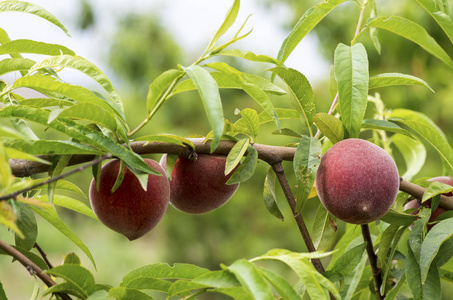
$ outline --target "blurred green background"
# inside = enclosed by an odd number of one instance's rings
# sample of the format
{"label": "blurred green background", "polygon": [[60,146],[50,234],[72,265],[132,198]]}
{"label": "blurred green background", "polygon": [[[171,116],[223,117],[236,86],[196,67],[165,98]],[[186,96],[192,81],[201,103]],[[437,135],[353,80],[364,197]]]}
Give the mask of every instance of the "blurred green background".
{"label": "blurred green background", "polygon": [[[263,182],[268,166],[261,161],[252,180],[243,183],[231,201],[216,211],[202,215],[190,215],[182,213],[170,207],[162,221],[154,230],[142,238],[132,242],[89,218],[63,210],[59,210],[61,217],[68,225],[88,246],[97,262],[96,271],[84,254],[51,226],[39,219],[39,232],[38,242],[55,264],[60,263],[66,253],[75,252],[81,257],[85,267],[93,271],[98,283],[118,284],[127,272],[142,265],[160,262],[174,263],[179,262],[196,264],[211,269],[218,269],[221,263],[229,264],[240,258],[250,258],[260,255],[273,248],[284,248],[294,251],[307,251],[281,192],[277,186],[278,203],[285,217],[284,223],[267,213],[262,198]],[[187,50],[184,44],[165,26],[168,16],[155,9],[140,9],[113,14],[114,21],[105,34],[102,45],[92,44],[92,51],[101,58],[101,62],[125,102],[126,116],[131,129],[136,127],[145,117],[145,101],[149,83],[162,72],[179,64],[188,65],[202,52],[210,39],[210,35],[203,37],[204,42]],[[381,31],[379,35],[383,51],[379,56],[366,34],[360,40],[368,50],[371,75],[387,72],[397,72],[411,74],[426,80],[437,93],[418,87],[392,87],[378,90],[387,108],[405,107],[426,113],[446,134],[450,141],[453,137],[453,119],[448,114],[453,111],[451,70],[416,45],[393,34]],[[329,70],[324,67],[332,65],[334,49],[339,42],[349,43],[354,34],[359,8],[352,0],[335,9],[308,37],[316,49],[315,55],[324,76],[320,76],[315,70],[299,68],[311,80],[316,98],[318,111],[327,111],[332,101],[329,91]],[[188,92],[170,99],[139,135],[169,133],[185,136],[196,134],[203,135],[210,131],[197,92]],[[109,11],[109,2],[73,1],[75,9],[71,15],[58,16],[74,35],[86,41],[104,34],[100,15]],[[268,0],[252,2],[257,12],[247,10],[246,14],[271,14],[275,11],[286,14],[279,23],[270,24],[283,34],[280,39],[262,39],[261,42],[273,44],[274,53],[265,53],[275,57],[283,39],[304,12],[318,1]],[[453,50],[447,38],[427,13],[413,1],[406,0],[394,1],[376,1],[380,15],[397,14],[416,21],[424,26],[428,31],[450,54]],[[0,278],[10,299],[28,299],[33,289],[34,280],[18,262],[11,264],[9,258],[0,256]],[[260,109],[245,93],[234,90],[222,90],[225,117],[232,121],[238,119],[233,110],[249,107]],[[276,129],[272,123],[261,127],[257,142],[276,145],[298,142],[294,139],[270,134]],[[442,175],[441,161],[433,149],[427,146],[428,156],[425,166],[417,177],[430,177]],[[271,65],[254,65],[238,60],[232,59],[227,62],[242,70],[268,77],[270,72],[262,72]],[[305,203],[304,216],[310,229],[319,201],[315,198]],[[87,192],[91,177],[90,170],[68,178]],[[211,2],[204,12],[201,8],[192,13],[193,19],[202,18],[217,6]],[[288,98],[276,96],[272,98],[275,107],[290,107]],[[282,122],[282,127],[288,127],[301,133],[307,132],[296,121]],[[295,187],[291,163],[285,165],[291,185]],[[0,237],[11,242],[13,236],[1,226]],[[304,62],[314,59],[308,55],[297,59]],[[245,40],[238,45],[245,50],[249,46]],[[253,18],[249,22],[248,27],[258,27]],[[54,132],[45,132],[42,136],[55,136]],[[340,235],[345,225],[338,222]],[[405,167],[403,162],[397,161],[402,171]],[[288,66],[298,68],[289,59]],[[221,1],[227,8],[231,1]],[[38,3],[51,11],[53,7]],[[160,155],[149,155],[158,161]],[[200,38],[198,32],[193,32],[194,37]],[[215,27],[223,21],[219,18]],[[103,4],[105,12],[99,9]],[[87,203],[88,199],[79,199]]]}

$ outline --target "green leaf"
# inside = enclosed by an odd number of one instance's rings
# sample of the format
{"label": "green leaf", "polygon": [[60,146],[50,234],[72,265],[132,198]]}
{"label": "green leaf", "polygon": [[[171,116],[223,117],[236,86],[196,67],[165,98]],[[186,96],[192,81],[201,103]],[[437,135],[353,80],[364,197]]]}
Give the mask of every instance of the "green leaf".
{"label": "green leaf", "polygon": [[432,0],[416,0],[433,18],[439,25],[443,30],[453,44],[453,22],[449,16],[447,11],[443,6],[439,7],[439,2]]}
{"label": "green leaf", "polygon": [[242,58],[250,61],[257,62],[271,63],[272,64],[280,65],[282,63],[276,59],[266,55],[258,55],[250,51],[244,51],[237,49],[233,49],[235,50],[223,50],[219,52],[216,52],[215,55],[219,55],[226,56]]}
{"label": "green leaf", "polygon": [[19,159],[33,161],[38,162],[44,164],[50,164],[49,162],[45,160],[35,156],[29,154],[19,150],[7,147],[4,147],[4,149],[9,159]]}
{"label": "green leaf", "polygon": [[50,123],[58,118],[67,118],[86,121],[104,126],[114,132],[121,129],[117,127],[116,118],[103,108],[97,105],[89,103],[81,103],[62,109],[54,110],[50,113],[48,123]]}
{"label": "green leaf", "polygon": [[6,300],[8,299],[4,290],[2,283],[0,281],[0,300]]}
{"label": "green leaf", "polygon": [[314,245],[317,251],[327,251],[331,249],[335,242],[337,235],[337,228],[333,226],[335,226],[333,217],[329,214],[322,204],[320,203],[317,210],[314,221],[311,234]]}
{"label": "green leaf", "polygon": [[300,42],[319,22],[337,6],[346,1],[347,0],[327,0],[321,2],[315,6],[307,10],[294,27],[290,33],[285,39],[280,48],[278,55],[278,61],[285,62],[288,57]]}
{"label": "green leaf", "polygon": [[[296,109],[291,109],[275,108],[275,111],[277,116],[279,120],[295,120],[300,118],[299,114]],[[267,111],[262,111],[259,115],[260,124],[262,124],[273,121],[273,116],[269,115]]]}
{"label": "green leaf", "polygon": [[387,265],[387,260],[388,254],[390,250],[391,245],[400,226],[392,224],[386,228],[382,234],[379,244],[378,254],[377,256],[379,261],[381,265],[381,269],[384,271]]}
{"label": "green leaf", "polygon": [[230,151],[226,159],[225,174],[226,175],[230,174],[240,163],[242,158],[246,152],[249,145],[250,144],[249,139],[245,138],[238,141],[233,147]]}
{"label": "green leaf", "polygon": [[271,214],[272,215],[279,219],[283,221],[285,219],[284,218],[278,206],[275,191],[275,184],[276,176],[272,168],[269,168],[269,169],[266,175],[264,183],[263,196],[265,205],[267,209]]}
{"label": "green leaf", "polygon": [[146,101],[148,113],[158,109],[159,100],[164,93],[170,86],[172,83],[176,83],[176,81],[184,75],[183,71],[175,69],[171,69],[166,71],[161,74],[150,84],[149,89],[147,96],[147,103]]}
{"label": "green leaf", "polygon": [[142,276],[144,277],[138,277],[130,281],[125,287],[133,289],[142,290],[149,290],[158,291],[171,294],[170,293],[170,289],[172,285],[172,282],[166,280],[158,279],[150,277],[146,277]]}
{"label": "green leaf", "polygon": [[165,263],[157,263],[140,267],[130,272],[124,276],[120,285],[120,286],[127,287],[131,282],[140,277],[152,278],[161,279],[193,279],[197,277],[210,271],[207,269],[199,267],[194,265],[186,264],[175,264],[171,266]]}
{"label": "green leaf", "polygon": [[409,110],[403,109],[396,109],[391,112],[390,117],[392,121],[396,121],[408,127],[420,136],[427,142],[436,149],[444,161],[447,163],[449,167],[453,169],[453,150],[446,140],[442,131],[429,119],[421,113]]}
{"label": "green leaf", "polygon": [[258,158],[258,154],[257,150],[250,145],[249,146],[247,150],[249,152],[241,164],[232,175],[226,184],[230,185],[238,183],[243,182],[251,178],[254,173],[257,164]]}
{"label": "green leaf", "polygon": [[11,58],[9,59],[4,59],[0,61],[0,75],[3,75],[11,72],[18,71],[28,71],[35,63],[33,60],[21,58]]}
{"label": "green leaf", "polygon": [[73,51],[66,47],[61,45],[56,44],[52,44],[30,40],[24,39],[16,39],[18,40],[13,40],[0,45],[0,55],[9,54],[17,54],[24,53],[37,54],[57,56],[64,54],[69,55],[76,55]]}
{"label": "green leaf", "polygon": [[453,218],[449,218],[441,221],[429,231],[424,240],[421,247],[420,264],[421,273],[421,277],[422,283],[426,283],[431,264],[438,253],[439,249],[443,243],[453,236],[453,232],[451,229],[453,226]]}
{"label": "green leaf", "polygon": [[423,80],[417,77],[410,75],[398,73],[383,73],[369,78],[369,89],[381,88],[382,87],[401,85],[412,85],[425,87],[429,89],[430,91],[434,92],[434,90]]}
{"label": "green leaf", "polygon": [[9,164],[9,159],[6,153],[5,148],[3,145],[2,141],[0,139],[0,191],[9,187],[13,182],[14,178],[13,179],[11,168]]}
{"label": "green leaf", "polygon": [[426,189],[421,201],[424,202],[438,195],[446,194],[452,191],[453,191],[453,187],[451,185],[445,184],[438,182],[432,182]]}
{"label": "green leaf", "polygon": [[423,27],[414,22],[399,16],[391,16],[389,17],[378,17],[368,22],[366,26],[370,28],[380,28],[395,33],[417,44],[429,53],[443,62],[450,67],[453,67],[453,62],[446,52],[442,48],[426,31]]}
{"label": "green leaf", "polygon": [[263,275],[266,280],[270,282],[277,292],[278,292],[282,299],[293,300],[300,300],[300,297],[286,279],[279,275],[267,269],[260,267],[258,267],[258,271]]}
{"label": "green leaf", "polygon": [[[168,134],[159,134],[157,135],[152,135],[142,136],[135,139],[133,140],[136,141],[145,141],[150,143],[155,142],[169,143],[181,146],[187,146],[191,148],[193,150],[195,150],[195,146],[194,146],[193,142],[187,139],[176,135]],[[146,146],[149,143],[145,143]]]}
{"label": "green leaf", "polygon": [[229,10],[222,24],[216,32],[210,42],[205,52],[207,52],[211,51],[215,47],[217,42],[222,35],[232,26],[235,21],[238,14],[240,4],[240,0],[234,0],[232,7]]}
{"label": "green leaf", "polygon": [[31,14],[42,18],[50,22],[55,25],[61,29],[69,36],[70,36],[69,32],[63,24],[52,14],[43,8],[33,3],[23,1],[19,1],[11,0],[9,1],[2,1],[0,4],[0,12],[19,12]]}
{"label": "green leaf", "polygon": [[279,130],[275,130],[270,133],[273,135],[280,135],[285,136],[294,137],[298,139],[302,138],[302,135],[289,128],[282,128]]}
{"label": "green leaf", "polygon": [[33,248],[34,244],[35,244],[38,233],[38,229],[35,216],[32,211],[28,206],[18,202],[20,209],[16,223],[19,229],[23,233],[24,239],[15,234],[15,245],[27,251]]}
{"label": "green leaf", "polygon": [[427,153],[425,148],[423,144],[419,141],[400,134],[394,134],[390,139],[390,143],[394,145],[402,155],[404,159],[406,167],[406,171],[400,176],[406,180],[409,181],[421,170],[425,162]]}
{"label": "green leaf", "polygon": [[270,70],[281,78],[289,88],[293,96],[293,105],[299,113],[301,118],[306,126],[307,126],[309,129],[313,122],[313,118],[316,112],[315,106],[314,95],[312,88],[307,78],[303,74],[298,71],[294,69],[282,67],[281,66],[270,69]]}
{"label": "green leaf", "polygon": [[358,43],[351,47],[341,44],[337,46],[334,56],[335,76],[338,85],[339,103],[342,121],[351,138],[355,138],[359,136],[362,121],[365,114],[367,104],[368,86],[369,79],[368,68],[368,60],[366,50],[362,44]]}
{"label": "green leaf", "polygon": [[[69,209],[97,220],[97,218],[91,209],[84,203],[78,200],[68,196],[64,195],[54,195],[53,201],[52,203],[59,206]],[[38,198],[41,201],[45,202],[49,202],[49,200],[47,196],[43,195]]]}
{"label": "green leaf", "polygon": [[263,91],[261,87],[255,84],[253,80],[249,80],[249,76],[245,73],[241,72],[225,63],[221,62],[216,62],[205,65],[207,66],[225,73],[232,77],[235,77],[238,83],[240,83],[240,87],[262,107],[266,110],[268,114],[272,117],[278,128],[279,124],[275,114],[275,109],[268,95]]}
{"label": "green leaf", "polygon": [[253,143],[257,136],[259,131],[259,118],[257,113],[254,109],[248,108],[246,108],[242,110],[241,109],[240,114],[242,118],[235,123],[235,125],[245,127],[249,133],[251,140],[252,144]]}
{"label": "green leaf", "polygon": [[323,274],[323,275],[329,279],[333,282],[338,281],[351,274],[354,270],[359,264],[361,262],[365,252],[366,246],[365,242],[348,250],[344,253],[338,258],[330,269]]}
{"label": "green leaf", "polygon": [[[67,191],[72,192],[84,198],[86,198],[86,196],[82,190],[75,184],[69,181],[67,181],[63,179],[59,179],[56,183],[55,188],[57,190]],[[35,185],[44,182],[48,180],[47,178],[43,178],[39,179],[35,179],[32,181],[32,185]],[[43,190],[47,189],[47,185],[43,185],[32,189],[35,190]]]}
{"label": "green leaf", "polygon": [[73,264],[66,264],[64,265],[60,265],[46,271],[47,273],[56,277],[63,278],[66,282],[70,283],[72,287],[76,288],[79,293],[85,296],[84,298],[86,298],[95,291],[95,283],[94,278],[90,271],[83,267],[79,265]]}
{"label": "green leaf", "polygon": [[395,133],[399,133],[403,135],[405,135],[409,137],[412,137],[410,133],[405,129],[397,125],[396,124],[386,120],[368,119],[364,119],[362,122],[362,129],[365,130],[369,129],[382,130]]}
{"label": "green leaf", "polygon": [[389,224],[403,226],[407,226],[413,223],[417,218],[418,217],[410,214],[408,214],[402,213],[392,209],[390,209],[385,215],[380,218],[380,220],[385,222]]}
{"label": "green leaf", "polygon": [[53,155],[76,154],[102,154],[104,153],[92,147],[86,146],[85,145],[70,141],[46,140],[29,140],[6,138],[1,140],[5,147],[14,149],[33,155]]}
{"label": "green leaf", "polygon": [[53,226],[65,236],[70,240],[84,252],[93,264],[96,269],[96,265],[93,256],[88,248],[72,230],[67,227],[65,223],[61,220],[57,214],[56,210],[52,207],[43,209],[32,207],[30,207],[33,211],[39,215]]}
{"label": "green leaf", "polygon": [[[268,80],[259,76],[247,73],[242,73],[242,76],[248,81],[259,87],[262,90],[267,93],[278,95],[285,95],[286,91],[282,89]],[[211,72],[211,75],[217,83],[220,89],[221,88],[238,89],[242,89],[243,83],[238,77],[222,72]],[[191,79],[187,79],[176,86],[174,90],[171,95],[172,96],[179,93],[192,90],[196,90],[196,87]]]}
{"label": "green leaf", "polygon": [[318,272],[309,261],[309,258],[319,258],[330,255],[332,253],[321,253],[317,252],[307,253],[295,253],[288,250],[280,249],[274,249],[262,256],[256,257],[250,261],[267,260],[271,260],[280,261],[284,263],[294,270],[305,287],[311,299],[326,299],[329,291],[336,299],[340,299],[340,295],[332,283]]}
{"label": "green leaf", "polygon": [[70,84],[62,82],[55,78],[50,76],[27,76],[16,79],[11,89],[15,89],[24,87],[33,89],[49,97],[53,98],[57,96],[71,99],[79,103],[91,103],[99,106],[110,112],[114,112],[120,116],[124,121],[125,117],[120,107],[111,101],[106,99],[101,99],[92,92],[80,86]]}
{"label": "green leaf", "polygon": [[[29,259],[39,267],[43,270],[47,270],[49,268],[48,267],[45,261],[38,255],[32,252],[26,250],[20,247],[14,246],[13,247]],[[0,250],[0,255],[10,255],[8,254],[2,250]]]}
{"label": "green leaf", "polygon": [[293,163],[294,172],[297,179],[298,190],[297,195],[297,200],[296,211],[300,212],[303,204],[309,195],[314,183],[317,170],[320,163],[322,148],[321,144],[318,138],[314,138],[303,136],[296,150]]}
{"label": "green leaf", "polygon": [[[367,256],[362,256],[361,260],[357,266],[354,270],[354,272],[345,278],[344,283],[340,290],[340,294],[343,300],[349,300],[353,298],[360,290],[366,289],[369,287],[371,272],[369,265],[366,269],[365,267],[367,260]],[[368,270],[370,272],[364,272]]]}
{"label": "green leaf", "polygon": [[123,300],[152,300],[154,299],[150,296],[140,291],[132,289],[121,287],[114,287],[109,290],[108,299]]}
{"label": "green leaf", "polygon": [[332,115],[325,113],[318,113],[314,116],[313,120],[316,125],[321,132],[334,144],[344,139],[344,130],[342,122],[337,118]]}
{"label": "green leaf", "polygon": [[253,295],[256,299],[269,300],[273,300],[272,292],[270,288],[267,284],[265,280],[255,265],[244,259],[235,261],[232,265],[231,264],[228,268],[236,277],[243,287]]}
{"label": "green leaf", "polygon": [[87,143],[103,150],[108,151],[118,158],[124,160],[130,169],[135,171],[152,174],[159,174],[150,168],[139,155],[126,148],[107,137],[101,133],[68,119],[55,120],[53,123],[47,124],[49,113],[47,110],[17,106],[10,106],[0,110],[0,118],[4,118],[19,117],[33,121],[44,125],[66,134],[74,138]]}
{"label": "green leaf", "polygon": [[339,258],[344,253],[349,249],[353,247],[358,245],[363,242],[363,240],[361,236],[360,230],[357,230],[357,226],[351,224],[347,224],[346,230],[345,232],[337,243],[335,247],[336,251],[333,252],[332,258],[329,264],[329,266],[333,266],[335,263]]}
{"label": "green leaf", "polygon": [[0,126],[0,137],[4,138],[9,137],[20,139],[25,139],[26,137],[21,133],[15,129],[8,127],[4,126]]}
{"label": "green leaf", "polygon": [[45,59],[35,65],[30,71],[37,70],[45,68],[52,68],[54,67],[61,68],[65,67],[74,69],[79,71],[83,73],[91,78],[104,88],[104,89],[112,99],[120,111],[120,112],[124,112],[123,107],[122,101],[119,95],[106,75],[93,63],[81,57],[77,56],[63,55],[58,55],[60,56],[50,57]]}
{"label": "green leaf", "polygon": [[392,267],[392,262],[394,259],[395,252],[397,248],[399,242],[403,234],[406,230],[408,226],[406,226],[399,228],[399,229],[394,235],[392,244],[391,249],[388,255],[387,261],[384,265],[383,263],[381,270],[383,270],[382,275],[381,274],[383,283],[380,288],[381,295],[382,294],[384,294],[386,289],[387,279],[389,272]]}
{"label": "green leaf", "polygon": [[72,264],[81,265],[81,261],[79,257],[74,253],[72,252],[65,256],[63,265],[64,264]]}
{"label": "green leaf", "polygon": [[197,87],[199,93],[202,101],[210,124],[214,134],[213,140],[211,144],[211,152],[216,149],[223,133],[224,124],[223,117],[223,111],[222,104],[217,83],[206,69],[197,65],[192,65],[184,69]]}

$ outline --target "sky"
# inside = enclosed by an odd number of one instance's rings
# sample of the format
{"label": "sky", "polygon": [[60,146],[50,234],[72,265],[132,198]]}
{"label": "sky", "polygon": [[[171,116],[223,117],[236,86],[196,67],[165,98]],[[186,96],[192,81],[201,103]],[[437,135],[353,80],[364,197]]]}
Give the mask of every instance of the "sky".
{"label": "sky", "polygon": [[[71,37],[67,36],[64,32],[54,25],[35,16],[15,13],[3,13],[0,17],[0,27],[6,30],[12,39],[27,38],[52,43],[61,44],[75,51],[79,55],[95,63],[110,76],[105,55],[108,49],[108,41],[113,34],[116,22],[127,11],[141,12],[145,11],[162,16],[160,21],[174,36],[179,43],[182,50],[195,55],[200,55],[215,31],[219,27],[232,3],[232,0],[155,0],[151,1],[139,0],[132,1],[104,0],[90,1],[93,6],[97,24],[94,30],[82,32],[75,27],[79,11],[79,0],[28,0],[45,8],[57,17],[69,30]],[[276,58],[280,45],[289,32],[282,30],[280,24],[284,24],[292,14],[291,10],[283,5],[272,4],[271,9],[264,9],[258,4],[259,0],[241,1],[241,6],[236,23],[231,30],[231,35],[240,27],[247,16],[252,15],[243,32],[253,29],[252,33],[245,39],[237,44],[237,47]],[[312,85],[323,78],[327,78],[329,73],[329,65],[323,60],[318,52],[318,44],[315,36],[309,34],[294,51],[285,63],[289,67],[297,69],[309,79]]]}

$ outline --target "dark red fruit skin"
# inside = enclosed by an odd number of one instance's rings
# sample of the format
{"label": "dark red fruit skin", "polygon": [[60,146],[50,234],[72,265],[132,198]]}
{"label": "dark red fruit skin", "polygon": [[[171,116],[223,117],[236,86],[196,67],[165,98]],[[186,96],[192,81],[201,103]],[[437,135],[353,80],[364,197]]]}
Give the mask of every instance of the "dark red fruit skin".
{"label": "dark red fruit skin", "polygon": [[[225,176],[224,174],[225,170],[226,156],[207,155],[199,154],[197,159],[193,160],[183,157],[178,158],[173,168],[170,184],[170,202],[173,207],[183,212],[193,214],[201,214],[209,212],[224,205],[233,195],[239,186],[239,184],[227,185],[226,183],[231,176],[233,172]],[[166,155],[164,155],[160,162],[164,169],[166,166]]]}
{"label": "dark red fruit skin", "polygon": [[120,160],[110,161],[102,167],[100,179],[100,190],[96,191],[96,184],[95,179],[92,180],[89,193],[91,205],[95,214],[104,225],[113,230],[122,234],[132,241],[144,235],[157,225],[165,213],[168,206],[170,194],[170,189],[168,180],[163,169],[156,161],[149,159],[144,160],[149,166],[163,175],[149,175],[147,187],[147,191],[143,190],[138,180],[132,172],[126,167],[123,181],[118,189],[112,195],[111,190],[116,180],[120,165]]}
{"label": "dark red fruit skin", "polygon": [[[410,213],[413,215],[418,215],[420,206],[416,198],[413,200],[409,201],[404,207],[405,210],[412,209],[418,209]],[[426,180],[429,181],[434,182],[438,182],[453,186],[453,181],[450,177],[446,176],[439,176],[441,177],[436,177]],[[432,213],[430,217],[428,223],[433,222],[443,213],[447,211],[447,210],[441,207],[437,207]],[[431,208],[431,200],[429,200],[423,203],[428,207]],[[429,224],[427,227],[428,232],[436,224]],[[453,192],[449,192],[442,195],[449,196],[453,196]],[[412,224],[411,227],[412,229]]]}
{"label": "dark red fruit skin", "polygon": [[399,177],[397,167],[390,155],[384,150],[370,142],[359,139],[347,139],[334,144],[323,156],[317,174],[315,182],[318,195],[322,203],[329,212],[339,219],[349,223],[358,224],[366,224],[381,218],[391,207],[399,190]]}

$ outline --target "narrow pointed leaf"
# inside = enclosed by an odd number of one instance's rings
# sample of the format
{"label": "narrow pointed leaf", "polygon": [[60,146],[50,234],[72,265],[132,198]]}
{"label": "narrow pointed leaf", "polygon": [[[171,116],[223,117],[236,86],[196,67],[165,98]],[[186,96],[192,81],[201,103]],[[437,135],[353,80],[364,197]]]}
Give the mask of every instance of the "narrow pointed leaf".
{"label": "narrow pointed leaf", "polygon": [[405,129],[401,127],[394,123],[387,120],[369,119],[364,119],[362,123],[362,128],[363,130],[367,129],[371,129],[382,130],[389,132],[397,133],[408,136],[408,137],[412,137],[410,133]]}
{"label": "narrow pointed leaf", "polygon": [[250,51],[244,51],[237,49],[233,49],[235,50],[225,50],[218,52],[216,52],[216,55],[229,56],[241,58],[255,62],[261,62],[274,64],[279,65],[281,64],[278,60],[266,55],[262,55],[256,54]]}
{"label": "narrow pointed leaf", "polygon": [[332,115],[325,113],[317,113],[314,117],[313,121],[321,132],[334,144],[344,139],[344,130],[342,122],[337,118]]}
{"label": "narrow pointed leaf", "polygon": [[438,253],[439,249],[445,241],[453,236],[453,231],[450,229],[453,228],[453,218],[449,218],[442,221],[437,224],[429,231],[424,240],[421,247],[420,261],[421,279],[423,284],[427,280],[428,274],[430,270],[431,264],[435,258]]}
{"label": "narrow pointed leaf", "polygon": [[404,159],[406,167],[405,174],[399,175],[407,181],[410,181],[422,168],[425,162],[427,155],[426,149],[423,144],[419,141],[400,134],[394,134],[390,139],[391,143],[395,146],[402,155]]}
{"label": "narrow pointed leaf", "polygon": [[47,55],[58,56],[62,54],[70,55],[76,55],[73,51],[66,47],[61,45],[56,44],[52,44],[41,42],[25,39],[20,39],[16,40],[13,40],[0,45],[0,55],[7,54],[18,54],[23,53],[38,54]]}
{"label": "narrow pointed leaf", "polygon": [[58,55],[60,56],[50,57],[45,59],[35,65],[30,71],[37,70],[44,68],[51,68],[56,67],[60,68],[65,67],[74,69],[79,71],[85,74],[94,80],[100,85],[101,85],[108,94],[117,105],[122,112],[123,110],[123,106],[122,101],[119,95],[106,75],[93,63],[83,58],[78,56],[64,55]]}
{"label": "narrow pointed leaf", "polygon": [[259,130],[259,118],[257,113],[254,109],[246,108],[242,110],[241,109],[240,114],[242,118],[235,123],[235,125],[245,127],[249,133],[251,140],[252,138],[252,143],[254,142],[258,134]]}
{"label": "narrow pointed leaf", "polygon": [[273,300],[272,292],[270,288],[267,284],[265,280],[258,270],[256,266],[250,262],[246,260],[238,260],[227,268],[236,275],[236,277],[243,287],[251,293],[256,299],[269,300]]}
{"label": "narrow pointed leaf", "polygon": [[4,59],[0,61],[0,75],[1,75],[16,71],[27,71],[36,63],[32,60],[23,58],[12,58],[8,59]]}
{"label": "narrow pointed leaf", "polygon": [[95,268],[96,266],[95,261],[90,251],[86,245],[82,241],[72,230],[68,228],[64,222],[59,218],[54,208],[41,209],[29,206],[30,208],[53,226],[65,236],[69,239],[85,253],[92,263]]}
{"label": "narrow pointed leaf", "polygon": [[282,44],[278,54],[278,60],[284,63],[288,57],[300,42],[318,23],[336,7],[347,0],[326,0],[307,10],[294,27],[288,36],[287,36]]}
{"label": "narrow pointed leaf", "polygon": [[298,187],[296,211],[300,211],[304,202],[310,193],[314,183],[317,170],[320,162],[322,151],[321,143],[318,138],[311,138],[303,135],[296,150],[293,163],[293,168],[297,179]]}
{"label": "narrow pointed leaf", "polygon": [[241,161],[242,158],[246,152],[249,145],[249,139],[245,139],[239,140],[233,147],[230,151],[227,157],[226,162],[225,171],[225,175],[227,175],[231,172],[238,166]]}
{"label": "narrow pointed leaf", "polygon": [[22,239],[19,235],[15,234],[15,245],[19,247],[28,251],[32,249],[35,244],[37,238],[38,232],[38,228],[35,216],[32,211],[28,206],[23,204],[19,204],[20,210],[16,223],[20,231],[23,233],[24,237]]}
{"label": "narrow pointed leaf", "polygon": [[270,70],[281,78],[289,88],[293,96],[293,106],[298,110],[303,121],[305,126],[310,127],[313,122],[313,118],[316,112],[315,107],[314,94],[311,86],[307,78],[303,74],[298,71],[294,69],[282,67],[275,67]]}
{"label": "narrow pointed leaf", "polygon": [[44,140],[38,140],[34,141],[19,139],[15,139],[9,138],[7,139],[2,139],[4,146],[18,150],[29,154],[36,155],[43,155],[54,154],[58,155],[71,154],[102,154],[103,152],[91,147],[70,141]]}
{"label": "narrow pointed leaf", "polygon": [[333,282],[340,280],[349,275],[350,275],[359,264],[364,256],[365,251],[366,247],[366,242],[352,248],[348,250],[339,257],[331,268],[323,274],[323,275],[329,279]]}
{"label": "narrow pointed leaf", "polygon": [[4,1],[0,3],[0,12],[19,12],[31,14],[35,15],[44,19],[50,22],[55,25],[61,29],[69,36],[70,36],[69,32],[63,24],[52,14],[43,8],[33,3],[23,1],[19,1],[11,0],[9,1]]}
{"label": "narrow pointed leaf", "polygon": [[233,4],[229,11],[228,11],[226,16],[222,24],[216,32],[210,42],[208,46],[206,52],[211,51],[215,47],[217,42],[222,35],[232,26],[235,21],[238,14],[240,4],[240,0],[234,0]]}
{"label": "narrow pointed leaf", "polygon": [[382,87],[401,85],[410,85],[421,86],[427,88],[434,93],[434,90],[423,80],[417,77],[410,75],[398,73],[384,73],[382,74],[376,75],[369,78],[369,89],[381,88]]}
{"label": "narrow pointed leaf", "polygon": [[327,251],[331,249],[335,242],[337,235],[337,231],[335,227],[333,229],[332,218],[321,203],[318,207],[313,225],[312,233],[311,234],[315,248],[319,251]]}
{"label": "narrow pointed leaf", "polygon": [[148,113],[152,111],[157,108],[158,101],[167,88],[174,82],[184,74],[184,72],[180,70],[174,69],[166,71],[160,75],[150,84],[149,89],[147,96],[147,100],[146,104],[147,104]]}
{"label": "narrow pointed leaf", "polygon": [[222,104],[217,83],[206,69],[197,65],[192,65],[184,69],[197,87],[199,93],[202,101],[210,124],[214,134],[213,140],[211,144],[211,152],[216,149],[222,135],[224,126]]}
{"label": "narrow pointed leaf", "polygon": [[338,84],[339,104],[342,121],[349,134],[349,138],[355,138],[359,136],[362,121],[365,114],[367,104],[368,86],[369,81],[367,52],[363,45],[359,43],[351,47],[341,44],[337,46],[334,57],[335,73],[335,78]]}
{"label": "narrow pointed leaf", "polygon": [[449,67],[453,67],[453,62],[447,53],[442,48],[426,31],[423,27],[414,22],[399,16],[392,16],[390,17],[379,17],[374,19],[367,23],[367,27],[380,28],[395,33],[417,44],[429,53],[443,62]]}
{"label": "narrow pointed leaf", "polygon": [[275,273],[267,269],[259,267],[258,271],[264,276],[267,281],[269,281],[282,298],[282,299],[291,300],[300,300],[300,297],[296,292],[293,287],[289,284],[287,280],[278,274]]}
{"label": "narrow pointed leaf", "polygon": [[444,7],[442,6],[439,7],[439,2],[432,0],[416,0],[433,18],[439,25],[443,30],[453,44],[453,22],[449,15],[448,16],[448,11],[446,12]]}
{"label": "narrow pointed leaf", "polygon": [[247,150],[249,152],[241,164],[236,170],[227,182],[227,184],[231,185],[232,184],[243,182],[251,178],[255,171],[258,159],[258,154],[257,150],[250,145],[249,146]]}
{"label": "narrow pointed leaf", "polygon": [[283,215],[280,210],[278,206],[275,191],[275,184],[276,176],[272,168],[269,168],[269,169],[265,178],[263,193],[264,202],[267,209],[271,214],[272,215],[279,219],[283,221],[284,219]]}

